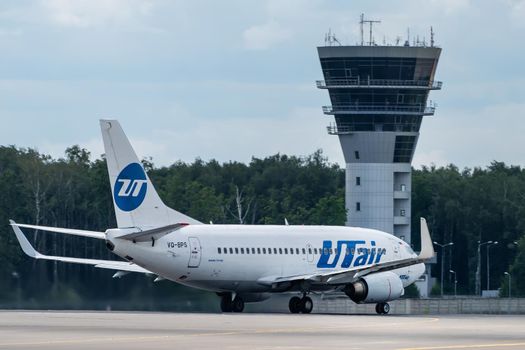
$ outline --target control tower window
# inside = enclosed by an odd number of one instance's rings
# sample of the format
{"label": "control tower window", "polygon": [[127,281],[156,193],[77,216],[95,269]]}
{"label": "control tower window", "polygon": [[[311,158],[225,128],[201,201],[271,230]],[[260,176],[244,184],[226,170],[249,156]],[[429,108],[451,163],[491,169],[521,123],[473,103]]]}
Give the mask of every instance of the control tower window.
{"label": "control tower window", "polygon": [[361,207],[360,202],[356,202],[356,211],[361,211]]}
{"label": "control tower window", "polygon": [[361,178],[360,177],[356,177],[356,186],[360,186],[361,184]]}
{"label": "control tower window", "polygon": [[355,151],[354,153],[355,157],[355,159],[360,159],[360,156],[359,151]]}
{"label": "control tower window", "polygon": [[400,210],[400,214],[403,218],[404,217],[406,213],[407,212],[403,209]]}

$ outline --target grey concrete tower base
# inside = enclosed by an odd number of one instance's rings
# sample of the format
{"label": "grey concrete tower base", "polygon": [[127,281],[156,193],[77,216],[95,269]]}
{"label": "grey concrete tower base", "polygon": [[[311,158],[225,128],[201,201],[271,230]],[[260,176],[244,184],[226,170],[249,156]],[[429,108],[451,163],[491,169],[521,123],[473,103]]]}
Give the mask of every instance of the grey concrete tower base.
{"label": "grey concrete tower base", "polygon": [[[345,201],[347,209],[347,225],[376,229],[394,234],[410,243],[410,232],[411,180],[411,164],[402,164],[372,163],[364,164],[348,163],[346,167],[346,182]],[[356,178],[360,177],[360,185],[356,185]]]}

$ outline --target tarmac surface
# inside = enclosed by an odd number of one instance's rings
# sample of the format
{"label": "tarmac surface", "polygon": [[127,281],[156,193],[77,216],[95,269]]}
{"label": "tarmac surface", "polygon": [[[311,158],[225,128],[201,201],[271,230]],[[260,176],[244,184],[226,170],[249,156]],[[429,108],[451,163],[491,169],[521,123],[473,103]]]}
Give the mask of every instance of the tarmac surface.
{"label": "tarmac surface", "polygon": [[355,349],[401,349],[405,350],[462,349],[525,349],[525,316],[466,315],[428,316],[325,315],[255,314],[215,314],[116,312],[52,312],[30,311],[0,311],[0,349],[216,349],[318,349],[322,348]]}

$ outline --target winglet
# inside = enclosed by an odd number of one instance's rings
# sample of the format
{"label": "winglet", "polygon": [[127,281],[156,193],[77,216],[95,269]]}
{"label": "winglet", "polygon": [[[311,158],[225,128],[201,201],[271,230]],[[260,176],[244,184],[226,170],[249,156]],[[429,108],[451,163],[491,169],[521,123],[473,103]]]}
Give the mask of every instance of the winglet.
{"label": "winglet", "polygon": [[428,227],[427,223],[424,217],[420,219],[421,225],[421,251],[418,258],[424,260],[430,259],[434,257],[435,254],[433,246]]}
{"label": "winglet", "polygon": [[41,254],[34,249],[23,233],[13,220],[10,220],[10,225],[11,225],[24,253],[31,257],[36,258],[40,258]]}

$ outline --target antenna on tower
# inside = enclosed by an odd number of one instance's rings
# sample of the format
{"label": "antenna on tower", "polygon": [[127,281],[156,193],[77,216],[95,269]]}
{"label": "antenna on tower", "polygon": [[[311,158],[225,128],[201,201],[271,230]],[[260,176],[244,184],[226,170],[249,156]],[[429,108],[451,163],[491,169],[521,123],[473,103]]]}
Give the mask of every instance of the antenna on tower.
{"label": "antenna on tower", "polygon": [[360,17],[360,29],[361,45],[362,47],[364,44],[364,34],[363,30],[364,22],[364,13],[362,13]]}
{"label": "antenna on tower", "polygon": [[434,33],[432,25],[430,28],[430,36],[431,34],[430,42],[430,46],[433,47],[434,47]]}
{"label": "antenna on tower", "polygon": [[375,20],[365,20],[364,18],[364,14],[362,13],[360,17],[360,21],[361,41],[361,45],[364,45],[364,38],[363,29],[364,23],[369,23],[369,43],[368,41],[369,46],[372,46],[374,44],[372,34],[373,24],[376,23],[381,23],[381,21]]}
{"label": "antenna on tower", "polygon": [[399,36],[397,36],[396,39],[396,46],[399,46],[400,40],[401,42],[401,37]]}
{"label": "antenna on tower", "polygon": [[338,45],[341,46],[341,44],[337,38],[336,39],[335,33],[333,33],[332,34],[331,29],[330,27],[328,33],[325,34],[325,46],[333,46],[334,43],[340,44]]}

